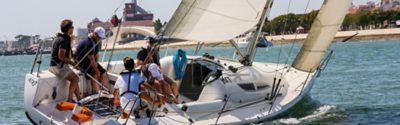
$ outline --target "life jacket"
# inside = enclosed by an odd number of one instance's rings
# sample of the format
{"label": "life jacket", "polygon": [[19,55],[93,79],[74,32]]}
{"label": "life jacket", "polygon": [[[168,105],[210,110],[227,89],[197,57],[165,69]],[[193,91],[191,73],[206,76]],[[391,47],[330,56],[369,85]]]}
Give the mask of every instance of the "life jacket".
{"label": "life jacket", "polygon": [[[128,82],[124,82],[126,83],[128,88],[127,89],[126,91],[122,92],[120,96],[122,96],[129,93],[131,94],[138,95],[138,94],[140,90],[140,86],[141,82],[137,80],[141,79],[140,78],[140,76],[141,76],[139,71],[135,70],[133,70],[129,71],[121,72],[120,74],[123,80],[126,80],[126,77]],[[139,91],[131,90],[131,85],[135,85],[138,89],[137,90]],[[133,81],[132,78],[132,74],[133,76]]]}

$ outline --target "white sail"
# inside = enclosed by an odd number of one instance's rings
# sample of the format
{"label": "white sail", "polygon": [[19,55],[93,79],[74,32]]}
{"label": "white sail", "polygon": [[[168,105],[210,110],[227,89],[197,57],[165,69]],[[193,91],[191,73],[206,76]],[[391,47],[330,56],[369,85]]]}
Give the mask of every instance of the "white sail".
{"label": "white sail", "polygon": [[313,23],[312,27],[308,36],[304,44],[301,49],[300,53],[297,56],[293,63],[293,67],[299,70],[306,71],[311,71],[311,72],[315,71],[319,64],[327,49],[331,43],[334,37],[342,23],[348,11],[352,1],[350,0],[325,0],[316,18]]}
{"label": "white sail", "polygon": [[254,27],[258,23],[260,19],[267,0],[182,0],[182,1],[178,8],[175,12],[173,16],[170,20],[165,29],[163,35],[172,38],[188,40],[207,42],[213,42],[226,41],[235,38],[235,37],[248,31]]}

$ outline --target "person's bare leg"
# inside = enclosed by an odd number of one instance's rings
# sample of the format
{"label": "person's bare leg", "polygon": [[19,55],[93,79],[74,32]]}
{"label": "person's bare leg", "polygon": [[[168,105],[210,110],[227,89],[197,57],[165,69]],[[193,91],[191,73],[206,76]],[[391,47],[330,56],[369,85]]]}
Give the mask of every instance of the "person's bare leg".
{"label": "person's bare leg", "polygon": [[171,90],[171,86],[170,86],[168,82],[167,84],[167,82],[163,80],[162,82],[161,80],[162,87],[165,94],[170,95],[172,94]]}
{"label": "person's bare leg", "polygon": [[157,101],[158,99],[163,105],[165,103],[165,99],[166,100],[164,95],[163,94],[162,83],[161,83],[157,81],[156,81],[153,86],[154,86],[155,90],[156,88],[157,95],[156,93],[157,97]]}
{"label": "person's bare leg", "polygon": [[109,82],[109,78],[107,73],[103,73],[101,76],[101,82],[103,85],[104,86],[108,89],[110,90],[110,94],[111,92],[111,86]]}
{"label": "person's bare leg", "polygon": [[91,84],[93,89],[92,89],[94,94],[98,93],[100,89],[99,85],[97,84],[95,80],[91,79]]}
{"label": "person's bare leg", "polygon": [[176,82],[172,82],[171,87],[173,94],[174,92],[175,97],[175,101],[178,102],[179,102],[179,90]]}
{"label": "person's bare leg", "polygon": [[81,99],[80,95],[79,86],[79,78],[76,74],[72,73],[71,72],[67,78],[68,81],[70,81],[69,91],[68,96],[68,100],[72,100],[73,99],[73,95],[74,93],[76,97],[79,101]]}
{"label": "person's bare leg", "polygon": [[122,114],[121,119],[127,119],[129,114],[126,112],[130,112],[128,111],[123,111]]}
{"label": "person's bare leg", "polygon": [[179,94],[179,90],[176,82],[168,77],[169,76],[164,75],[164,78],[168,85],[170,89],[171,92],[172,90],[172,94],[173,93],[175,97],[175,101],[178,102]]}
{"label": "person's bare leg", "polygon": [[154,101],[149,94],[150,93],[142,93],[139,95],[141,99],[144,99],[142,100],[148,102],[146,103],[152,104],[157,107],[160,107],[162,103],[160,100]]}

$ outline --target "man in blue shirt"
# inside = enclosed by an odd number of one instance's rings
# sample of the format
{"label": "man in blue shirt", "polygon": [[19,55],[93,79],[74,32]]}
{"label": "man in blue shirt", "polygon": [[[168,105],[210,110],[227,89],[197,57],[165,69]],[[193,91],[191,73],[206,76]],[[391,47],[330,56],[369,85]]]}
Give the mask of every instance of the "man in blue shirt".
{"label": "man in blue shirt", "polygon": [[76,49],[76,53],[74,54],[74,58],[76,59],[79,64],[80,71],[86,75],[86,78],[90,79],[89,75],[93,77],[95,79],[91,79],[92,82],[91,82],[95,92],[93,93],[97,93],[100,89],[99,85],[95,82],[95,80],[100,81],[105,87],[109,89],[110,87],[109,83],[109,79],[105,69],[98,63],[99,54],[98,54],[101,48],[101,40],[106,38],[105,32],[104,28],[100,27],[96,27],[94,31],[90,33],[88,38],[84,40],[79,43]]}

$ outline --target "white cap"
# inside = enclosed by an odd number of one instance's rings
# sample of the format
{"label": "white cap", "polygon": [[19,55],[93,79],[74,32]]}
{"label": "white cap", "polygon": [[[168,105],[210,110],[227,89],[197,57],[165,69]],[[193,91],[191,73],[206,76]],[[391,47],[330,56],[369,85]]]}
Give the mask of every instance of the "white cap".
{"label": "white cap", "polygon": [[94,31],[101,39],[105,39],[106,37],[105,29],[102,27],[96,27],[94,30]]}

